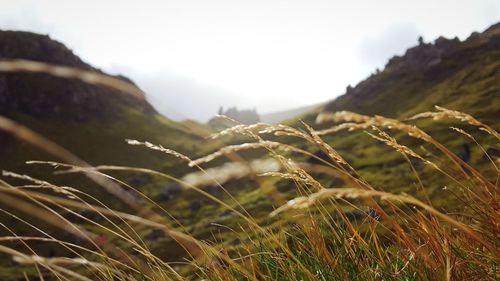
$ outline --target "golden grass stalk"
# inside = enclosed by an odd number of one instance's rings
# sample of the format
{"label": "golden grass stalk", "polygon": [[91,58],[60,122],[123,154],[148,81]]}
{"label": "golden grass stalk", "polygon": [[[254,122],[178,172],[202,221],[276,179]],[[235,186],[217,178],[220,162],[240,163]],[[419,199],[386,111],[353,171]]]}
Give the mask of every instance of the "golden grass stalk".
{"label": "golden grass stalk", "polygon": [[399,144],[396,140],[396,139],[390,136],[376,127],[373,126],[372,129],[376,130],[378,132],[379,136],[377,136],[369,132],[366,133],[371,136],[373,138],[380,141],[393,148],[400,153],[404,155],[410,156],[420,160],[429,165],[441,171],[441,169],[434,163],[424,158],[418,154],[408,147],[404,145]]}
{"label": "golden grass stalk", "polygon": [[[71,193],[67,196],[72,199],[79,199],[82,203],[44,194],[34,194],[18,188],[11,187],[10,189],[4,189],[3,192],[10,192],[28,198],[37,202],[45,202],[59,207],[63,210],[80,218],[91,224],[103,229],[106,233],[110,233],[126,241],[135,247],[137,251],[143,252],[145,257],[150,259],[151,264],[159,266],[163,264],[180,279],[182,278],[176,273],[174,269],[150,253],[146,245],[142,245],[129,235],[129,231],[135,234],[140,241],[142,241],[135,230],[127,221],[131,220],[136,222],[140,222],[141,217],[130,215],[112,210],[95,198],[83,192],[73,189],[76,193]],[[108,222],[114,226],[118,232],[97,222],[90,220],[65,206],[74,207],[81,207],[80,209],[90,210],[97,213]],[[157,226],[154,228],[162,230],[167,235],[182,245],[189,243],[196,243],[191,237],[180,232],[171,230],[163,224],[160,228],[156,222]],[[41,185],[32,185],[27,187],[42,188],[52,184],[25,176],[17,175],[19,177],[33,182],[44,183]],[[77,193],[82,194],[105,207],[104,208],[92,205],[79,197]],[[123,229],[123,226],[119,226],[108,217],[116,217],[121,219],[128,228]],[[152,224],[143,224],[139,223],[139,225],[143,225],[150,228]],[[183,243],[178,241],[183,238],[187,241]],[[16,176],[13,172],[8,175]],[[60,166],[65,166],[65,164],[57,164]],[[53,189],[50,185],[48,188]],[[123,219],[128,217],[128,220]],[[117,262],[115,259],[113,263]],[[189,254],[191,252],[187,250]],[[125,266],[129,268],[130,266]]]}
{"label": "golden grass stalk", "polygon": [[324,188],[322,185],[306,172],[302,169],[301,168],[297,168],[294,172],[280,173],[282,172],[268,172],[260,174],[258,175],[262,176],[266,176],[279,177],[285,179],[292,180],[296,182],[302,183],[313,188],[313,189],[320,190]]}
{"label": "golden grass stalk", "polygon": [[339,111],[335,113],[327,112],[321,112],[321,113],[317,115],[316,122],[318,124],[322,124],[328,122],[336,122],[334,123],[344,122],[361,123],[368,122],[371,118],[367,116],[348,111]]}
{"label": "golden grass stalk", "polygon": [[495,130],[491,127],[481,122],[472,116],[468,114],[438,106],[436,104],[435,108],[439,111],[437,112],[425,112],[417,114],[407,119],[408,120],[412,120],[424,118],[432,118],[433,120],[450,119],[456,119],[462,122],[468,123],[473,126],[479,127],[479,129],[488,133],[496,138],[500,141],[500,134]]}
{"label": "golden grass stalk", "polygon": [[406,124],[398,120],[376,115],[372,117],[351,112],[345,111],[341,111],[333,113],[326,112],[322,113],[323,117],[319,118],[322,123],[330,121],[341,122],[347,122],[347,123],[338,125],[328,129],[322,130],[315,132],[319,135],[323,135],[340,131],[341,130],[348,130],[350,131],[362,129],[368,129],[374,127],[393,129],[402,131],[413,137],[420,139],[427,142],[431,142],[433,138],[420,129],[415,126]]}
{"label": "golden grass stalk", "polygon": [[[497,187],[490,182],[480,173],[443,145],[419,128],[413,125],[406,124],[398,120],[384,117],[376,115],[372,117],[361,115],[355,120],[360,120],[362,123],[346,123],[334,126],[328,129],[317,131],[318,136],[319,135],[329,134],[341,130],[350,130],[367,129],[375,127],[382,128],[392,129],[401,131],[412,137],[416,138],[433,145],[443,153],[447,157],[451,160],[453,165],[461,172],[466,179],[470,178],[465,170],[469,171],[478,179],[485,184],[488,189],[491,190]],[[350,121],[354,119],[351,115],[357,116],[360,114],[344,111],[341,112],[329,113],[325,111],[324,116],[321,120],[325,121],[330,121],[334,120],[339,121]]]}
{"label": "golden grass stalk", "polygon": [[219,132],[213,134],[209,136],[209,138],[214,139],[220,138],[220,137],[238,134],[254,137],[256,135],[251,132],[258,130],[269,127],[271,125],[264,123],[257,123],[255,124],[249,125],[239,124],[223,130]]}
{"label": "golden grass stalk", "polygon": [[[24,197],[35,203],[31,206],[27,203],[5,194],[3,196],[11,199],[13,205],[5,204],[42,219],[51,224],[80,238],[87,240],[101,252],[103,257],[110,261],[128,269],[140,272],[149,278],[155,278],[165,273],[154,269],[154,265],[163,264],[176,276],[178,280],[182,279],[174,269],[148,252],[150,251],[131,238],[124,232],[125,236],[103,225],[86,218],[65,206],[87,210],[91,210],[98,213],[111,223],[111,220],[104,215],[126,219],[145,225],[162,230],[177,242],[182,245],[188,242],[193,243],[193,237],[169,229],[164,225],[145,220],[145,219],[100,207],[91,205],[85,202],[84,204],[71,200],[45,194],[27,191],[12,187],[8,188],[3,187],[0,190],[5,193],[10,193]],[[137,251],[150,254],[145,258],[151,258],[147,263],[142,260],[138,260],[131,257],[129,253],[123,251],[110,242],[100,240],[98,235],[79,226],[66,219],[55,209],[48,207],[48,205],[53,205],[61,208],[62,210],[77,216],[86,221],[101,228],[107,233],[115,235],[132,244]],[[119,258],[122,262],[117,261],[107,256],[109,254]],[[114,225],[120,230],[121,230],[115,223]],[[40,205],[42,208],[35,206]],[[186,241],[182,241],[183,237]]]}
{"label": "golden grass stalk", "polygon": [[494,167],[497,172],[500,172],[500,171],[494,160],[491,157],[484,148],[476,139],[475,137],[470,134],[466,132],[462,129],[454,127],[449,127],[453,130],[459,133],[464,135],[470,139],[480,148],[483,153],[489,160]]}
{"label": "golden grass stalk", "polygon": [[[101,251],[104,256],[108,253],[115,255],[125,263],[133,267],[139,266],[136,262],[132,263],[125,253],[121,251],[114,245],[107,243],[98,245],[97,240],[97,236],[70,222],[64,218],[58,213],[44,204],[35,200],[31,203],[3,193],[0,197],[0,202],[5,206],[22,211],[27,214],[31,215],[48,223],[79,238],[89,242],[95,247]],[[140,269],[147,274],[152,274],[148,267],[144,266]],[[105,251],[101,250],[105,248]]]}
{"label": "golden grass stalk", "polygon": [[[0,237],[0,242],[11,241],[22,241],[26,242],[35,241],[38,243],[43,242],[49,242],[58,244],[63,246],[67,249],[71,251],[79,257],[79,259],[88,260],[82,255],[73,250],[76,249],[88,253],[103,259],[107,263],[98,263],[89,261],[89,264],[96,264],[100,266],[95,267],[101,271],[103,270],[110,271],[119,275],[120,271],[116,266],[119,266],[125,269],[137,273],[141,272],[117,260],[114,260],[110,257],[81,245],[60,240],[50,236],[51,235],[45,234],[49,237],[27,236],[4,236]],[[82,265],[88,264],[87,262]]]}
{"label": "golden grass stalk", "polygon": [[[78,280],[88,281],[92,281],[92,280],[74,271],[70,270],[58,265],[54,259],[47,258],[36,255],[27,255],[11,248],[1,245],[0,246],[0,252],[7,254],[12,256],[13,260],[21,264],[33,264],[40,265],[52,271],[53,270],[68,276],[68,277],[75,278]],[[84,262],[80,261],[78,262],[81,264]],[[66,263],[70,263],[69,259]]]}
{"label": "golden grass stalk", "polygon": [[56,193],[64,194],[65,195],[71,198],[74,198],[74,193],[76,192],[80,192],[76,189],[71,187],[65,186],[61,186],[55,185],[43,180],[36,179],[27,175],[23,175],[8,171],[2,170],[2,176],[15,178],[29,181],[34,183],[42,187],[44,187],[48,188]]}
{"label": "golden grass stalk", "polygon": [[86,204],[70,199],[67,199],[56,196],[26,190],[22,191],[18,189],[12,188],[7,188],[0,185],[0,189],[2,192],[25,196],[28,196],[39,201],[49,203],[55,203],[60,205],[74,208],[84,210],[95,211],[107,216],[113,217],[117,217],[128,221],[147,226],[152,228],[164,230],[169,234],[174,237],[184,237],[186,234],[170,229],[163,224],[138,216],[114,210],[112,210],[94,205]]}
{"label": "golden grass stalk", "polygon": [[228,128],[216,133],[211,135],[210,138],[214,139],[219,138],[223,136],[236,135],[241,135],[248,136],[255,139],[261,139],[257,135],[264,134],[273,134],[277,136],[291,136],[303,138],[307,138],[307,135],[300,131],[292,127],[280,124],[276,125],[273,125],[265,123],[257,123],[249,125],[242,124],[238,124],[232,127]]}
{"label": "golden grass stalk", "polygon": [[377,197],[382,200],[413,205],[419,207],[453,225],[459,228],[475,239],[491,249],[495,248],[491,244],[485,241],[475,233],[476,232],[466,225],[440,212],[432,207],[413,197],[408,195],[397,195],[385,192],[373,190],[365,190],[357,188],[326,188],[307,196],[303,196],[295,198],[287,202],[287,204],[280,207],[273,211],[270,216],[275,216],[285,211],[293,209],[301,209],[308,208],[315,204],[319,201],[328,198],[345,198],[349,199],[362,198],[372,198]]}
{"label": "golden grass stalk", "polygon": [[127,144],[137,146],[144,146],[150,149],[160,151],[166,154],[172,155],[178,158],[191,162],[190,158],[178,152],[171,149],[164,148],[164,147],[160,145],[156,145],[146,141],[142,142],[137,140],[126,139]]}
{"label": "golden grass stalk", "polygon": [[[111,166],[97,166],[90,169],[103,170],[126,171],[132,171],[154,175],[168,179],[194,190],[224,207],[228,210],[230,210],[249,224],[255,232],[257,231],[269,238],[288,254],[291,259],[298,263],[299,267],[312,276],[314,276],[290,251],[290,250],[283,245],[274,235],[272,235],[258,224],[255,221],[250,215],[246,215],[236,209],[225,202],[205,191],[200,188],[182,180],[154,170],[142,168],[117,166]],[[206,250],[211,254],[222,259],[230,264],[232,264],[236,270],[248,277],[253,276],[247,270],[234,263],[234,261],[222,255],[213,248],[208,246],[203,249]],[[82,172],[78,169],[73,169],[72,172]],[[254,277],[252,280],[256,280]]]}
{"label": "golden grass stalk", "polygon": [[[162,223],[158,223],[155,219],[157,217],[147,217],[148,219],[142,217],[138,218],[129,214],[114,211],[109,215],[120,217],[127,220],[134,221],[144,225],[163,230],[165,234],[171,237],[183,247],[187,247],[193,245],[198,248],[185,248],[190,255],[198,251],[203,251],[201,258],[195,258],[195,262],[199,262],[208,266],[213,262],[212,257],[220,257],[220,253],[212,246],[202,242],[191,236],[178,231],[172,230]],[[46,161],[29,161],[30,163],[41,164],[46,164],[68,168],[67,173],[94,173],[101,170],[116,171],[131,171],[149,174],[165,178],[177,182],[185,187],[190,188],[198,192],[232,211],[245,220],[259,229],[258,224],[249,217],[246,216],[223,201],[203,190],[181,179],[153,170],[143,168],[116,166],[107,165],[92,167],[82,167],[61,163]],[[236,264],[231,260],[227,260],[223,258],[225,261],[233,265],[240,272],[247,276],[251,276],[246,269]],[[71,206],[75,202],[62,201],[58,200],[61,204]],[[99,207],[95,209],[101,211]],[[104,209],[103,212],[107,213]]]}
{"label": "golden grass stalk", "polygon": [[[39,233],[43,235],[43,237],[30,237],[20,236],[16,235],[14,231],[9,228],[5,225],[0,223],[1,226],[8,230],[12,234],[17,236],[13,237],[5,236],[0,238],[0,241],[13,241],[17,240],[22,242],[29,249],[31,249],[25,242],[26,241],[53,242],[59,245],[68,250],[77,257],[84,257],[74,249],[82,250],[87,253],[89,253],[105,260],[110,266],[114,271],[118,272],[117,266],[119,266],[138,273],[138,270],[118,260],[114,259],[110,257],[104,252],[103,253],[101,249],[95,250],[90,249],[84,246],[74,244],[57,239],[48,233],[44,231],[38,227],[16,215],[10,212],[0,208],[0,211],[9,216],[29,227],[35,230]],[[14,188],[10,188],[9,190],[14,190]],[[32,250],[31,251],[32,253],[36,253]]]}
{"label": "golden grass stalk", "polygon": [[262,142],[246,143],[235,145],[229,145],[224,147],[220,149],[215,152],[200,158],[190,161],[188,165],[192,167],[205,163],[209,162],[219,157],[233,153],[251,149],[265,148],[269,148],[271,149],[276,148],[281,146],[282,144],[278,142],[268,141],[260,141]]}
{"label": "golden grass stalk", "polygon": [[303,123],[309,131],[311,135],[312,138],[312,142],[319,147],[335,162],[344,165],[348,165],[347,161],[335,150],[329,145],[320,138],[320,137],[313,128],[304,123]]}
{"label": "golden grass stalk", "polygon": [[[74,165],[82,167],[92,167],[90,165],[62,147],[31,130],[15,122],[4,117],[0,116],[0,130],[4,130],[18,138],[31,144],[57,157],[62,160]],[[120,200],[146,217],[163,220],[162,216],[160,216],[152,211],[134,196],[106,177],[95,173],[83,173],[90,179],[104,188],[108,192]],[[176,241],[180,243],[185,243],[181,246],[189,250],[192,257],[201,259],[204,254],[200,247],[200,242],[193,238],[188,240],[183,236]],[[168,225],[167,222],[163,221],[164,225]]]}
{"label": "golden grass stalk", "polygon": [[54,65],[42,62],[19,59],[6,59],[4,58],[0,60],[0,72],[20,72],[43,73],[62,78],[70,78],[77,79],[89,84],[104,86],[124,92],[141,100],[145,100],[145,95],[139,88],[129,83],[119,79],[93,71],[89,71],[71,67]]}
{"label": "golden grass stalk", "polygon": [[[495,246],[484,241],[475,230],[413,197],[373,190],[371,186],[357,181],[349,174],[355,170],[347,172],[344,168],[347,163],[335,150],[321,139],[321,135],[340,131],[376,128],[386,128],[400,130],[411,136],[433,144],[457,165],[461,170],[463,166],[483,182],[483,176],[419,128],[396,120],[379,116],[372,117],[344,111],[335,113],[321,113],[317,119],[318,123],[331,121],[344,123],[322,131],[316,131],[305,124],[308,133],[288,126],[263,124],[245,125],[226,117],[237,125],[211,136],[215,138],[228,135],[239,134],[253,138],[259,142],[225,147],[211,154],[193,161],[188,157],[175,151],[147,142],[128,140],[129,144],[144,146],[185,160],[193,166],[208,162],[218,157],[253,148],[266,148],[279,161],[285,172],[281,173],[273,172],[264,174],[289,178],[301,184],[317,185],[319,190],[307,196],[297,197],[272,212],[271,216],[293,209],[309,208],[325,199],[329,200],[358,198],[379,199],[400,204],[413,205],[433,215],[430,219],[419,217],[422,221],[421,229],[428,236],[422,236],[434,254],[444,255],[445,277],[450,280],[455,266],[461,266],[453,260],[452,244],[448,240],[456,237],[444,235],[436,217],[454,226],[495,252]],[[68,221],[60,213],[47,205],[54,205],[70,212],[74,209],[89,209],[100,212],[104,215],[156,228],[169,229],[159,215],[148,211],[144,204],[122,189],[117,180],[97,171],[102,170],[120,170],[137,171],[157,175],[182,183],[235,212],[263,235],[262,241],[270,241],[287,255],[279,254],[274,248],[270,253],[280,266],[285,266],[285,259],[291,259],[313,280],[319,278],[286,247],[269,232],[264,229],[248,216],[236,210],[221,200],[186,182],[155,171],[137,168],[109,166],[93,167],[59,146],[8,119],[0,117],[0,128],[52,154],[69,163],[70,172],[82,172],[133,208],[143,217],[117,212],[107,208],[76,201],[72,198],[74,189],[52,185],[47,182],[12,173],[5,174],[34,182],[39,186],[51,189],[58,194],[69,195],[65,198],[6,186],[0,189],[4,193],[0,200],[6,206],[32,214],[58,227],[72,227],[78,237],[88,236],[92,240],[93,233],[89,233]],[[318,147],[333,160],[329,167],[358,183],[361,188],[324,188],[299,165],[292,160],[277,154],[274,150],[279,148],[290,151],[301,151],[290,146],[262,140],[264,134],[298,137]],[[0,61],[0,71],[21,71],[45,73],[60,77],[75,78],[91,84],[105,85],[141,98],[145,97],[122,85],[115,85],[114,82],[126,82],[109,80],[94,73],[29,61]],[[86,278],[66,269],[64,265],[94,265],[86,259],[74,258],[48,258],[14,252],[3,246],[0,250],[15,256],[17,262],[44,266],[53,272],[56,277],[80,279]],[[215,272],[220,273],[220,279],[229,280],[234,276],[230,273],[235,269],[251,280],[266,279],[254,264],[249,271],[238,264],[224,252],[219,256],[211,246],[201,249],[226,261],[228,266],[218,267],[213,264],[207,265]],[[310,223],[297,220],[312,246],[332,266],[338,262],[325,246],[325,240],[318,231],[316,217],[310,214]],[[437,107],[440,112],[417,115],[412,118],[454,118],[478,127],[499,139],[498,133],[469,115]],[[386,133],[377,129],[379,134],[370,136],[394,148],[405,156],[410,156],[432,164],[409,148],[400,144]],[[348,223],[353,238],[343,245],[352,257],[368,244],[357,229]],[[494,216],[497,211],[496,193],[490,192],[493,205],[487,218],[491,220],[492,228],[498,232],[498,225]],[[376,246],[376,255],[384,266],[384,255],[376,233],[369,224],[371,237]],[[376,277],[380,268],[371,267],[369,258],[356,264],[358,271],[371,270]],[[413,238],[397,230],[393,233],[402,243],[403,248],[407,247],[414,252],[414,248],[408,246]],[[158,261],[148,250],[137,243],[137,250],[149,261]],[[160,269],[158,274],[149,274],[144,277],[149,280],[158,280],[168,278]],[[144,271],[159,269],[160,261],[146,264]],[[132,265],[130,269],[141,268],[125,253]],[[286,269],[291,275],[295,271],[294,267]],[[20,196],[32,202],[21,200],[14,196]],[[27,241],[29,237],[15,237]],[[421,254],[429,265],[428,257]],[[188,239],[193,238],[181,232]],[[486,181],[491,190],[492,184]],[[403,268],[408,266],[408,261]]]}

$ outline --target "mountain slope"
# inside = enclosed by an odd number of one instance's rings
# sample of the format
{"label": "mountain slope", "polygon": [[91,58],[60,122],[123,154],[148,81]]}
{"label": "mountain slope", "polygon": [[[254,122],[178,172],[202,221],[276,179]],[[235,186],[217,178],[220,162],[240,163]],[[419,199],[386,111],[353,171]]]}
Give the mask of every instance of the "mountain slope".
{"label": "mountain slope", "polygon": [[[92,164],[116,164],[157,168],[173,166],[173,161],[165,161],[166,157],[153,152],[129,146],[124,142],[125,138],[144,140],[170,147],[185,153],[200,153],[197,144],[203,138],[187,124],[174,122],[158,114],[154,108],[144,99],[139,99],[111,89],[87,84],[76,80],[53,77],[47,74],[31,73],[0,73],[0,114],[28,127],[71,151]],[[18,58],[77,68],[103,73],[84,62],[63,45],[45,36],[26,32],[0,31],[0,58]],[[48,159],[47,155],[15,140],[4,133],[0,133],[0,154],[2,158],[1,168],[24,171],[24,161],[31,159]],[[127,78],[119,76],[118,78],[131,83]]]}
{"label": "mountain slope", "polygon": [[494,125],[500,115],[500,24],[496,24],[480,34],[475,32],[466,40],[462,42],[455,38],[450,40],[442,37],[436,39],[434,43],[422,43],[415,47],[408,49],[403,57],[396,56],[390,59],[383,71],[373,75],[361,82],[353,88],[348,87],[347,92],[325,106],[325,110],[330,111],[347,110],[371,115],[376,114],[391,117],[403,118],[419,112],[430,110],[434,104],[470,113],[484,121]]}
{"label": "mountain slope", "polygon": [[[345,110],[367,115],[379,115],[403,120],[418,113],[435,110],[435,105],[468,113],[498,131],[500,127],[498,120],[500,113],[500,24],[495,24],[482,33],[476,32],[462,42],[457,39],[448,40],[440,37],[433,43],[423,43],[418,46],[408,49],[405,55],[393,57],[387,64],[384,70],[372,75],[354,87],[348,87],[345,94],[324,105],[323,111],[333,112]],[[413,178],[406,173],[408,170],[406,161],[400,154],[366,134],[365,130],[343,131],[321,136],[327,142],[336,150],[367,180],[392,192],[415,192]],[[500,149],[494,137],[456,120],[439,120],[434,122],[425,119],[407,122],[418,126],[457,155],[469,154],[472,165],[484,165],[485,152],[464,135],[450,129],[451,126],[461,128],[473,134],[477,141],[492,152]],[[439,153],[431,146],[398,131],[385,128],[403,144],[424,155]],[[325,129],[335,125],[330,122],[322,124],[314,124],[319,112],[313,111],[300,118],[318,129]],[[431,197],[437,200],[436,204],[446,204],[446,198],[440,197],[438,184],[428,182]],[[302,126],[297,118],[288,122],[291,126]],[[316,148],[316,155],[323,155]],[[437,177],[434,182],[440,182]]]}
{"label": "mountain slope", "polygon": [[264,114],[260,114],[261,121],[267,123],[276,124],[302,115],[312,111],[315,109],[322,107],[325,103],[317,103],[319,104],[314,104],[286,110]]}

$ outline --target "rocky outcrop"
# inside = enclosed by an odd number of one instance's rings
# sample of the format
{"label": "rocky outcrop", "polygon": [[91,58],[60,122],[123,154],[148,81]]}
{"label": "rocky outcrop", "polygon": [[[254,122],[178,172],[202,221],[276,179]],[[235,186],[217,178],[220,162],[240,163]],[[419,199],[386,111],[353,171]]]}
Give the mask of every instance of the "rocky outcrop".
{"label": "rocky outcrop", "polygon": [[[153,107],[145,101],[139,101],[133,97],[127,96],[110,89],[91,85],[79,81],[54,77],[46,74],[22,73],[0,73],[0,114],[7,115],[14,113],[24,113],[32,116],[43,117],[54,117],[80,121],[95,118],[116,117],[121,107],[128,107],[137,109],[145,113],[155,113]],[[23,59],[76,68],[102,73],[99,69],[94,68],[84,62],[69,49],[62,44],[46,36],[28,32],[6,31],[0,31],[0,59]],[[115,77],[131,83],[130,80],[122,76]]]}
{"label": "rocky outcrop", "polygon": [[370,115],[376,114],[396,118],[404,118],[416,113],[432,109],[435,104],[469,113],[488,122],[495,123],[499,112],[498,103],[490,102],[499,92],[498,83],[499,79],[498,64],[500,60],[500,24],[496,24],[481,33],[473,33],[465,40],[461,41],[457,38],[449,39],[440,37],[431,43],[425,43],[423,39],[419,40],[419,44],[407,50],[404,55],[391,58],[382,71],[376,72],[354,86],[348,86],[344,95],[338,97],[323,108],[328,111],[347,110]]}
{"label": "rocky outcrop", "polygon": [[[228,117],[244,124],[252,124],[260,122],[260,117],[257,112],[256,109],[252,109],[240,110],[235,107],[231,107],[225,110],[221,106],[217,114],[224,115]],[[219,130],[235,125],[232,121],[225,119],[214,117],[208,121],[208,125],[215,130]]]}
{"label": "rocky outcrop", "polygon": [[219,111],[219,115],[225,115],[240,122],[244,124],[251,124],[256,123],[260,121],[260,118],[256,110],[257,109],[249,109],[239,110],[235,107],[231,107],[225,110],[221,107]]}
{"label": "rocky outcrop", "polygon": [[442,57],[444,53],[449,52],[460,44],[460,40],[456,37],[452,39],[447,39],[443,37],[440,37],[435,40],[434,44],[421,41],[419,45],[411,48],[407,50],[404,56],[395,56],[388,61],[386,68],[397,67],[405,68],[407,71],[411,71],[428,68],[438,64],[442,61]]}

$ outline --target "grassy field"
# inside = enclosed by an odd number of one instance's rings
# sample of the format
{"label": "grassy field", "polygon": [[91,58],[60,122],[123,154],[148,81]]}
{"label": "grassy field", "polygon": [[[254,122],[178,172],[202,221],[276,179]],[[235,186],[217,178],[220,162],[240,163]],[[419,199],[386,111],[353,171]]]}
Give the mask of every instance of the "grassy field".
{"label": "grassy field", "polygon": [[[498,87],[500,29],[496,26],[475,39],[462,42],[444,54],[438,65],[413,69],[401,58],[351,89],[349,93],[317,110],[282,125],[264,124],[243,125],[227,118],[220,123],[232,125],[218,133],[196,122],[173,122],[156,113],[137,88],[122,78],[105,76],[89,66],[81,67],[81,61],[67,49],[51,63],[65,63],[65,67],[27,61],[0,61],[0,70],[12,74],[13,92],[8,93],[11,107],[0,120],[2,168],[0,206],[0,280],[496,280],[500,279],[498,246],[500,229],[498,187],[500,179],[500,151]],[[9,41],[25,40],[23,36],[8,33]],[[64,102],[61,110],[53,106],[52,101]],[[91,102],[75,103],[68,93],[77,98]],[[24,113],[15,102],[27,105]],[[29,112],[43,107],[50,112]],[[43,60],[45,54],[29,50]],[[31,94],[43,87],[38,98]],[[72,57],[72,64],[66,63],[66,57]]]}
{"label": "grassy field", "polygon": [[[59,159],[55,161],[34,161],[27,164],[47,168],[70,181],[74,176],[82,186],[68,186],[3,170],[0,201],[3,220],[0,250],[3,263],[0,273],[2,279],[81,280],[181,280],[201,279],[218,280],[494,280],[499,278],[498,266],[499,201],[497,192],[500,173],[497,151],[500,136],[495,129],[464,113],[437,107],[435,111],[418,114],[404,121],[377,116],[368,116],[345,111],[319,114],[315,124],[300,123],[295,126],[262,124],[246,125],[239,124],[212,135],[212,139],[228,144],[208,155],[195,159],[160,145],[138,140],[128,140],[131,154],[143,148],[178,160],[179,164],[199,170],[184,176],[174,176],[149,168],[117,166],[90,166],[68,151],[44,137],[6,118],[0,119],[1,129]],[[86,189],[82,176],[108,193],[107,197],[96,197]],[[160,182],[170,183],[169,189],[157,189]],[[467,145],[469,156],[458,149]]]}

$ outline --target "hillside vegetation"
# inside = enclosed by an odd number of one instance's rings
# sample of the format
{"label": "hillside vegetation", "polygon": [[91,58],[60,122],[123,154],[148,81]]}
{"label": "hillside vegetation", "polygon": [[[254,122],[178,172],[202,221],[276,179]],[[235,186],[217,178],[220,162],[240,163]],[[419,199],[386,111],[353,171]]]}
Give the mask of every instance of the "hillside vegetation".
{"label": "hillside vegetation", "polygon": [[374,74],[354,87],[348,87],[346,94],[327,104],[324,110],[331,111],[347,110],[370,115],[376,114],[394,118],[406,118],[420,112],[432,109],[434,105],[439,105],[470,113],[490,123],[496,123],[500,114],[500,109],[498,105],[500,101],[499,89],[500,71],[500,24],[496,24],[482,33],[475,32],[463,42],[456,39],[437,38],[434,43],[423,43],[407,50],[402,57],[396,56],[390,59],[383,71]]}
{"label": "hillside vegetation", "polygon": [[[160,157],[151,152],[138,151],[134,154],[130,154],[130,148],[125,142],[126,138],[146,140],[164,145],[186,153],[191,152],[201,153],[203,149],[200,144],[207,130],[200,124],[174,122],[158,114],[145,98],[139,98],[124,94],[112,89],[92,85],[73,79],[65,79],[42,73],[0,73],[0,114],[18,122],[66,148],[90,163],[95,165],[107,163],[161,168],[163,162]],[[0,31],[0,57],[6,59],[23,59],[70,67],[102,73],[81,60],[62,44],[53,40],[46,36],[26,32]],[[25,171],[24,161],[39,158],[46,159],[47,156],[20,143],[1,132],[0,137],[0,152],[3,159],[2,168]],[[118,75],[117,78],[132,84],[129,79]]]}
{"label": "hillside vegetation", "polygon": [[[0,139],[5,145],[3,169],[19,173],[4,172],[0,182],[3,230],[0,238],[1,266],[0,275],[3,279],[148,280],[498,280],[499,200],[498,196],[500,135],[498,129],[500,78],[500,26],[496,25],[461,42],[439,38],[434,44],[424,43],[408,50],[404,56],[391,59],[384,70],[368,78],[322,108],[279,126],[262,123],[246,125],[225,119],[232,126],[204,139],[210,130],[194,122],[176,123],[158,115],[146,101],[93,85],[43,74],[12,73],[0,74],[6,87],[0,87],[0,103],[5,102],[1,114],[57,142],[94,165],[109,164],[121,165],[92,167],[69,163],[40,161],[22,165],[28,159],[54,160],[48,148],[34,149],[7,134]],[[98,71],[82,63],[61,45],[38,35],[7,32],[8,42],[23,42],[23,37],[45,41],[28,53],[41,52],[40,57],[17,54],[22,58]],[[74,64],[50,58],[52,45],[74,60]],[[20,174],[36,175],[37,179]]]}

